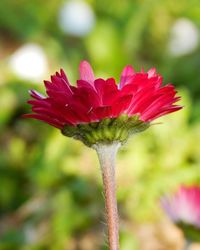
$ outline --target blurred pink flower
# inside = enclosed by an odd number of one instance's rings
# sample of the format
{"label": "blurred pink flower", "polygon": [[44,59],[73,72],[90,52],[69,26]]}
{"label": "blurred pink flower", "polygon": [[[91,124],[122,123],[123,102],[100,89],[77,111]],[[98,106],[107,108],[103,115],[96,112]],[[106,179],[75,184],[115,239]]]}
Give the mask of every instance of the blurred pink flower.
{"label": "blurred pink flower", "polygon": [[122,114],[125,114],[131,117],[138,114],[140,120],[144,122],[150,122],[158,117],[177,111],[183,107],[174,104],[181,98],[176,96],[176,92],[173,85],[169,84],[163,87],[162,84],[162,77],[158,74],[154,68],[150,69],[147,73],[143,72],[135,72],[132,66],[126,66],[122,72],[119,85],[117,85],[114,78],[104,79],[99,78],[95,79],[93,71],[89,63],[83,60],[80,64],[80,80],[77,80],[77,87],[71,85],[62,69],[51,77],[51,81],[44,81],[46,89],[47,97],[33,90],[30,91],[30,95],[34,99],[27,102],[32,105],[33,113],[24,115],[26,117],[37,119],[45,122],[60,129],[67,125],[75,126],[81,124],[100,121],[105,118],[114,118],[118,117]]}
{"label": "blurred pink flower", "polygon": [[172,220],[174,222],[178,224],[182,224],[189,225],[196,227],[200,229],[200,187],[195,186],[187,187],[182,186],[179,189],[173,196],[165,197],[163,198],[161,202],[164,209],[166,213]]}

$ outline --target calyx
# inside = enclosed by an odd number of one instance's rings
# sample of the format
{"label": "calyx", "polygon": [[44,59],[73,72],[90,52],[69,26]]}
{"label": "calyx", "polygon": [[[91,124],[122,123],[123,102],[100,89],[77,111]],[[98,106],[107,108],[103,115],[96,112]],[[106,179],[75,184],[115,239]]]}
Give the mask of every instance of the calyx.
{"label": "calyx", "polygon": [[110,144],[114,142],[119,142],[123,145],[131,135],[141,132],[147,129],[150,125],[150,123],[141,121],[137,115],[130,117],[126,115],[122,115],[116,118],[106,118],[100,121],[96,122],[92,122],[84,124],[79,124],[75,126],[65,125],[63,129],[62,128],[62,133],[66,136],[75,138],[75,139],[80,140],[85,144],[91,148],[94,144],[102,143],[106,144]]}

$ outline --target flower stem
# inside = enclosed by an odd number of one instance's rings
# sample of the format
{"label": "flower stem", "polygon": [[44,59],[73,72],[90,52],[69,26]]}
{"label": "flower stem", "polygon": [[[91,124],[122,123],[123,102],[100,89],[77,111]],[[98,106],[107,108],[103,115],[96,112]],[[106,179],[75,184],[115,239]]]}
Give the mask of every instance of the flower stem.
{"label": "flower stem", "polygon": [[108,237],[109,249],[112,250],[119,250],[119,229],[118,214],[117,205],[116,194],[115,173],[115,164],[116,156],[119,146],[120,148],[120,143],[115,143],[111,144],[100,144],[93,146],[96,150],[98,155],[101,168],[104,189],[105,201],[106,215],[108,230]]}
{"label": "flower stem", "polygon": [[182,250],[189,250],[191,245],[191,241],[187,240],[185,240],[185,242],[184,249]]}

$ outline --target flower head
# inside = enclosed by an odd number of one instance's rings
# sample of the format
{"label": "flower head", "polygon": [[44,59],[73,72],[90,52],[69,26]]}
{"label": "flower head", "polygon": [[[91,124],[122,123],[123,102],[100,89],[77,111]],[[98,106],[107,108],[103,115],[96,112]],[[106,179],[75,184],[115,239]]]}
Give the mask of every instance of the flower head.
{"label": "flower head", "polygon": [[183,186],[181,186],[177,192],[172,196],[168,197],[164,197],[161,202],[162,202],[162,206],[164,209],[166,213],[171,219],[171,220],[181,228],[182,228],[187,238],[191,239],[200,240],[200,187],[196,186],[187,187]]}
{"label": "flower head", "polygon": [[29,91],[33,99],[27,102],[32,105],[33,114],[26,114],[25,117],[41,120],[49,124],[62,130],[63,134],[74,137],[81,140],[86,144],[90,146],[98,142],[126,141],[130,134],[141,131],[147,128],[153,120],[159,117],[177,111],[183,107],[174,104],[181,98],[176,96],[176,92],[173,85],[169,84],[163,87],[162,84],[162,77],[158,74],[154,68],[150,69],[147,73],[143,72],[135,72],[132,66],[126,66],[122,72],[119,85],[117,85],[114,78],[105,79],[99,78],[95,79],[93,71],[89,63],[83,60],[80,65],[80,80],[77,80],[77,87],[70,85],[69,81],[63,70],[61,70],[51,77],[51,81],[44,81],[46,89],[47,97],[33,90]]}

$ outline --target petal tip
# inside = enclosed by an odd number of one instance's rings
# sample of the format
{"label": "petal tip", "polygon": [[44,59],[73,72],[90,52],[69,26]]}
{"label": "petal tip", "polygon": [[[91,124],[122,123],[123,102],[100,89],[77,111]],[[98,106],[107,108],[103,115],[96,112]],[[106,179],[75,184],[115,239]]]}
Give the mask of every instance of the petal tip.
{"label": "petal tip", "polygon": [[93,83],[95,79],[93,71],[91,66],[88,61],[84,60],[82,61],[81,62],[79,66],[80,75],[80,79],[83,80],[87,81],[91,83]]}

